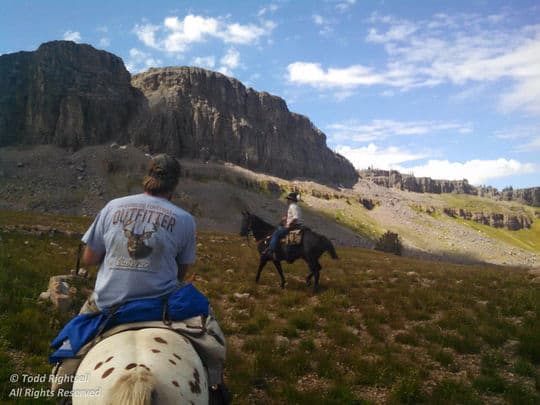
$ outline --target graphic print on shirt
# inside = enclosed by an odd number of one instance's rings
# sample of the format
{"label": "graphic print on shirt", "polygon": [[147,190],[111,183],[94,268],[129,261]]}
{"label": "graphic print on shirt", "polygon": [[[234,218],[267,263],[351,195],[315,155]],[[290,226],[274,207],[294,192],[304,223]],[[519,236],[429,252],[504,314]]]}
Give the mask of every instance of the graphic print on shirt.
{"label": "graphic print on shirt", "polygon": [[145,244],[144,241],[150,239],[154,233],[158,230],[158,226],[154,221],[153,226],[151,231],[145,231],[140,234],[134,233],[134,225],[132,231],[126,228],[133,223],[133,220],[130,220],[123,224],[123,228],[124,234],[127,239],[127,248],[129,256],[133,259],[138,260],[148,257],[152,253],[153,248]]}
{"label": "graphic print on shirt", "polygon": [[107,260],[107,265],[110,269],[132,271],[155,271],[159,266],[159,257],[153,257],[158,253],[156,249],[161,251],[166,243],[163,239],[159,248],[156,244],[156,238],[168,239],[160,234],[161,230],[172,235],[177,227],[175,213],[167,208],[152,204],[131,203],[118,206],[112,211],[111,225],[113,226],[112,233],[117,236],[119,245],[114,245],[110,256]]}

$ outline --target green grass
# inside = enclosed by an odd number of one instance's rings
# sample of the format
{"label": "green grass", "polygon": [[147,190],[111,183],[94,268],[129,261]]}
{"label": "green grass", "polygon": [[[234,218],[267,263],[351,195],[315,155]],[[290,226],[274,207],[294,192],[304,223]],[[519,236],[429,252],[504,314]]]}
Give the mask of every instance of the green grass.
{"label": "green grass", "polygon": [[[70,268],[75,268],[75,262],[77,241],[63,237],[33,236],[17,233],[1,233],[0,256],[0,360],[3,365],[0,373],[0,377],[13,373],[25,371],[31,374],[49,374],[51,369],[47,362],[46,356],[49,352],[49,345],[61,326],[72,316],[81,304],[80,300],[76,302],[72,312],[68,314],[58,314],[47,305],[38,303],[37,298],[40,292],[46,290],[50,276],[68,273]],[[0,378],[0,388],[1,398],[5,399],[12,388],[23,387],[25,385],[9,384],[8,378]],[[41,217],[57,226],[69,220],[64,217],[59,218],[59,223],[55,223],[51,216]],[[23,224],[31,218],[25,214],[18,216]],[[36,384],[33,388],[48,388],[46,384]],[[6,224],[6,213],[2,212],[1,222]],[[72,225],[77,228],[77,220]]]}
{"label": "green grass", "polygon": [[464,225],[483,233],[489,237],[498,240],[508,243],[522,249],[538,253],[540,252],[540,220],[536,217],[530,229],[521,229],[516,231],[512,231],[502,228],[496,228],[478,223],[470,220],[465,220],[461,218],[455,218],[454,220]]}
{"label": "green grass", "polygon": [[[363,249],[338,249],[339,261],[322,257],[321,290],[316,296],[304,283],[308,267],[302,262],[283,266],[288,286],[282,291],[276,271],[269,266],[263,270],[259,285],[254,282],[258,255],[253,245],[241,246],[245,241],[237,236],[215,233],[199,233],[198,238],[198,260],[193,269],[200,278],[194,284],[209,297],[229,343],[225,378],[237,404],[323,403],[328,404],[376,403],[411,404],[539,403],[540,378],[540,290],[525,271],[492,266],[462,265],[417,260]],[[44,290],[51,275],[67,273],[74,265],[77,240],[64,237],[38,236],[15,231],[1,233],[0,252],[0,377],[1,400],[13,386],[6,380],[13,371],[48,372],[48,345],[66,319],[38,304],[35,298]],[[32,225],[39,224],[82,232],[88,223],[87,219],[4,212],[0,213],[0,225]],[[235,298],[235,293],[250,294],[243,298]],[[413,270],[417,276],[406,275]]]}
{"label": "green grass", "polygon": [[498,201],[489,198],[463,194],[456,194],[450,193],[448,194],[440,194],[439,198],[444,202],[446,206],[463,208],[463,209],[472,211],[499,212],[502,210],[506,212],[521,213],[532,213],[533,208],[525,206],[519,203],[514,202]]}

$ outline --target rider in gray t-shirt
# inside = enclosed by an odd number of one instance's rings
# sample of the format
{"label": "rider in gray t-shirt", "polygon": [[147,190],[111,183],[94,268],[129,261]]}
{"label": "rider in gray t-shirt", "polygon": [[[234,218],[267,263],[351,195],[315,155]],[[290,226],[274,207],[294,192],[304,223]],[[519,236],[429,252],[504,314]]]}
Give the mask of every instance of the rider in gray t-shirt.
{"label": "rider in gray t-shirt", "polygon": [[100,264],[93,296],[93,300],[99,310],[135,299],[160,297],[173,292],[184,277],[188,265],[195,263],[195,223],[191,215],[170,202],[171,197],[178,182],[180,171],[179,163],[172,157],[162,154],[152,158],[148,174],[143,181],[144,193],[112,200],[100,212],[82,239],[87,245],[83,257],[83,264]]}

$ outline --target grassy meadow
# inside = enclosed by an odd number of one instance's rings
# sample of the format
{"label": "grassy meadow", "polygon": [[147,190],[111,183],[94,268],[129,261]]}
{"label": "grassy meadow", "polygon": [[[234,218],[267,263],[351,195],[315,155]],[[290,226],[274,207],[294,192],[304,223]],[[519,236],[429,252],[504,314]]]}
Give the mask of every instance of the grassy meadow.
{"label": "grassy meadow", "polygon": [[[280,289],[277,273],[270,265],[263,270],[260,285],[254,282],[258,256],[254,241],[227,234],[201,233],[198,237],[198,260],[193,270],[198,276],[195,285],[209,297],[227,338],[228,350],[226,381],[238,404],[540,404],[540,286],[527,271],[493,266],[462,265],[416,260],[363,249],[337,249],[340,260],[335,261],[326,256],[322,259],[321,290],[316,296],[304,284],[308,267],[302,262],[284,266],[287,283],[285,290]],[[48,345],[71,314],[57,314],[46,305],[36,303],[39,292],[46,290],[49,276],[68,273],[75,265],[77,239],[59,235],[32,235],[27,230],[38,224],[81,233],[91,220],[3,211],[0,215],[0,344],[0,399],[8,403],[8,392],[19,385],[9,383],[11,373],[41,374],[50,372],[47,362]],[[29,403],[48,402],[44,399]],[[36,384],[37,389],[48,386]]]}

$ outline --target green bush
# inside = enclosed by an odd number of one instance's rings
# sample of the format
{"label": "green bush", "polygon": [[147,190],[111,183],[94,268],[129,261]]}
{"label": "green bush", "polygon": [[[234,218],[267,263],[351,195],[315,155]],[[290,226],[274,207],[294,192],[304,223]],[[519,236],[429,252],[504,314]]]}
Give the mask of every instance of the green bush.
{"label": "green bush", "polygon": [[402,245],[398,234],[388,231],[380,237],[376,244],[375,249],[381,251],[395,254],[397,255],[401,255]]}

